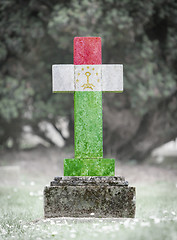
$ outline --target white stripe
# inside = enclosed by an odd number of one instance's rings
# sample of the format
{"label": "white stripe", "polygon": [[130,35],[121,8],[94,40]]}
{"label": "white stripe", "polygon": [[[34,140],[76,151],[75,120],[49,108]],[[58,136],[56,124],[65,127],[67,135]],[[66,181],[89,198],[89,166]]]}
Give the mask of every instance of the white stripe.
{"label": "white stripe", "polygon": [[69,92],[73,92],[74,90],[74,65],[70,64],[62,64],[60,65],[53,65],[52,68],[52,78],[53,82],[52,87],[53,92],[58,91]]}
{"label": "white stripe", "polygon": [[[52,73],[53,85],[52,83],[53,92],[62,92],[85,91],[98,91],[119,92],[123,92],[123,65],[119,64],[113,64],[91,65],[82,65],[64,64],[58,65],[52,65]],[[87,72],[89,72],[89,84],[87,84]]]}

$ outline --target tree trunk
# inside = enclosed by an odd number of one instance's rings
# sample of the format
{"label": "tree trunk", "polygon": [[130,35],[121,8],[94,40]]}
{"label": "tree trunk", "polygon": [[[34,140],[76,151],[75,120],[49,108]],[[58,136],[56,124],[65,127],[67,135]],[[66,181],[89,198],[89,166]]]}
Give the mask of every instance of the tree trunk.
{"label": "tree trunk", "polygon": [[69,119],[69,123],[68,127],[69,133],[70,134],[69,138],[65,139],[65,145],[66,147],[71,146],[75,145],[74,144],[74,118],[73,114],[70,114],[68,118]]}
{"label": "tree trunk", "polygon": [[[152,109],[140,118],[135,116],[133,112],[124,109],[118,113],[116,112],[118,120],[117,121],[117,127],[113,127],[115,124],[110,125],[112,121],[106,121],[106,130],[104,146],[107,153],[111,152],[116,153],[118,160],[124,160],[135,159],[138,161],[142,161],[147,158],[153,149],[171,140],[176,138],[177,134],[177,89],[172,95],[163,100],[159,103]],[[108,107],[105,111],[105,120],[110,119],[113,114]],[[115,117],[115,111],[114,114]]]}

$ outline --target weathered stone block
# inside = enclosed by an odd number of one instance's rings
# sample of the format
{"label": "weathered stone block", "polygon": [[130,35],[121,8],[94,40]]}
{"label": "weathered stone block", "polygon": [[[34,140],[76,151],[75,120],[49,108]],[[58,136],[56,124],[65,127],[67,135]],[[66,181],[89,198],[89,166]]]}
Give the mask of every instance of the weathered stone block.
{"label": "weathered stone block", "polygon": [[46,186],[44,190],[44,211],[45,217],[49,218],[54,217],[100,217],[105,218],[110,217],[121,218],[119,217],[129,218],[133,218],[135,215],[135,187],[128,187],[128,182],[122,177],[59,177],[52,181],[50,186]]}

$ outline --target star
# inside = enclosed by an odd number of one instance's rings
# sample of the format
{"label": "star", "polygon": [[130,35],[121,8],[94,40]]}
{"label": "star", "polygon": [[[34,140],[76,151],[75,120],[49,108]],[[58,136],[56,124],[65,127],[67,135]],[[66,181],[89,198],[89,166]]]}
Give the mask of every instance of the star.
{"label": "star", "polygon": [[87,66],[87,69],[89,69],[89,66]]}
{"label": "star", "polygon": [[92,68],[92,70],[95,70],[95,68]]}
{"label": "star", "polygon": [[76,78],[76,82],[79,82],[78,78],[77,80]]}
{"label": "star", "polygon": [[97,79],[97,82],[100,82],[100,79]]}
{"label": "star", "polygon": [[98,75],[98,73],[95,74]]}
{"label": "star", "polygon": [[80,75],[80,73],[77,74]]}
{"label": "star", "polygon": [[82,68],[82,72],[84,69],[85,68]]}

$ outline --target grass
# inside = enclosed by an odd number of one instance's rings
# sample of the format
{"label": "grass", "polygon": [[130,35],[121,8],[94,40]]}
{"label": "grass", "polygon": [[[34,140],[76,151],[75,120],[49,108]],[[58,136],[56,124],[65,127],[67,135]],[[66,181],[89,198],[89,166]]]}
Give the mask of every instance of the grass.
{"label": "grass", "polygon": [[86,240],[95,239],[143,239],[151,239],[162,240],[166,239],[177,240],[177,190],[176,183],[168,182],[158,182],[151,184],[145,183],[137,185],[137,203],[136,218],[132,220],[132,219],[119,220],[115,219],[97,219],[87,220],[59,219],[55,220],[51,219],[45,220],[43,218],[43,184],[37,184],[26,180],[26,183],[22,181],[22,185],[17,188],[11,187],[0,187],[0,239],[37,239],[60,239],[64,240],[73,239],[82,239]]}
{"label": "grass", "polygon": [[[131,185],[136,187],[136,219],[68,219],[43,219],[43,191],[44,187],[54,176],[61,175],[63,171],[62,167],[64,158],[72,158],[71,154],[56,149],[37,149],[33,151],[22,151],[18,153],[9,153],[3,154],[0,158],[0,236],[0,240],[6,239],[25,240],[55,239],[64,240],[76,239],[79,240],[110,240],[115,239],[128,240],[132,239],[139,240],[177,240],[177,175],[174,166],[173,170],[166,165],[161,168],[160,166],[144,165],[118,164],[117,169],[117,174],[125,176],[126,180],[130,181]],[[18,166],[19,168],[3,170],[3,166]],[[8,180],[3,184],[3,180]]]}

